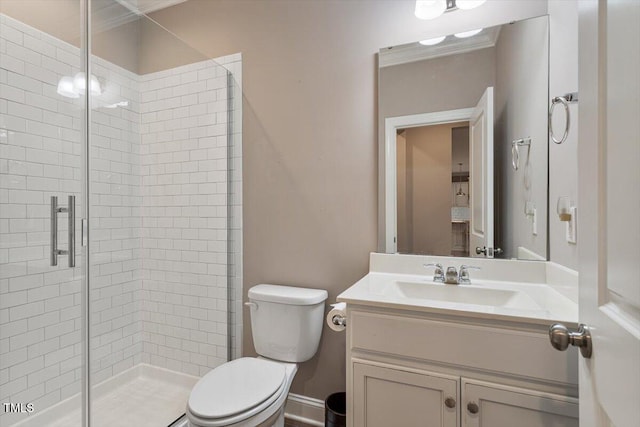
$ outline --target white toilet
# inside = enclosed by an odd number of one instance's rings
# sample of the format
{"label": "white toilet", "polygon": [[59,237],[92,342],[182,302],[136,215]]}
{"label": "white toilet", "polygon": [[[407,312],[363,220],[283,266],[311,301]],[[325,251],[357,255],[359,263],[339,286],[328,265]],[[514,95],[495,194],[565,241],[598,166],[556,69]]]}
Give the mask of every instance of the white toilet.
{"label": "white toilet", "polygon": [[214,369],[201,378],[191,391],[186,411],[190,427],[207,427],[230,426],[238,427],[273,426],[284,427],[284,407],[290,386],[297,370],[297,363],[307,361],[315,355],[319,344],[324,318],[324,303],[328,296],[327,291],[276,285],[256,285],[248,291],[251,320],[252,334],[255,348],[260,357],[245,357],[228,362]]}

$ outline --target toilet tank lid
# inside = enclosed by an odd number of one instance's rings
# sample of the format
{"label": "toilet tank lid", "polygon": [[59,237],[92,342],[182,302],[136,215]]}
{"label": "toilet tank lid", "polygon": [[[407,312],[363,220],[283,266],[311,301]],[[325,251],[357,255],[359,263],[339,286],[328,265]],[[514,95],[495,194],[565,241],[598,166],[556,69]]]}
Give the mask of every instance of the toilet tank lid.
{"label": "toilet tank lid", "polygon": [[324,301],[328,298],[327,290],[304,288],[280,285],[260,284],[249,289],[248,295],[250,300],[270,302],[292,305],[311,305],[320,303]]}

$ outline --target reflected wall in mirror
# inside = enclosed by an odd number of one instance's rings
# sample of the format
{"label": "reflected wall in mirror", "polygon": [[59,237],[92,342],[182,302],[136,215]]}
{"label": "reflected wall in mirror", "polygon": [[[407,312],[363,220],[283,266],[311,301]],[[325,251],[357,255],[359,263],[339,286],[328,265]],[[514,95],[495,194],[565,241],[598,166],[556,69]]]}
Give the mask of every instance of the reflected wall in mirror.
{"label": "reflected wall in mirror", "polygon": [[[420,126],[397,130],[396,144],[397,198],[397,251],[401,253],[465,256],[469,256],[469,125],[468,121],[451,123]],[[441,200],[447,203],[430,203],[430,200]]]}
{"label": "reflected wall in mirror", "polygon": [[379,138],[382,155],[380,169],[381,196],[380,213],[382,228],[379,249],[385,252],[454,256],[491,257],[548,260],[548,128],[549,32],[547,15],[485,29],[473,36],[462,38],[450,35],[434,46],[418,42],[381,49],[379,55]]}

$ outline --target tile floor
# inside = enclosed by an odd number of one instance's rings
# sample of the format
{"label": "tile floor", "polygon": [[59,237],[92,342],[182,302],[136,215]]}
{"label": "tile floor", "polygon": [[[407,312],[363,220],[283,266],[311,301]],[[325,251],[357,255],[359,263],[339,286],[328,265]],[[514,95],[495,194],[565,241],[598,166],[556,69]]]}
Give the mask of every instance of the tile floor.
{"label": "tile floor", "polygon": [[[169,425],[183,413],[190,391],[190,387],[151,377],[142,376],[133,379],[98,398],[92,406],[92,427],[164,427]],[[71,427],[80,425],[81,411],[77,410],[58,420],[48,425],[50,427]]]}

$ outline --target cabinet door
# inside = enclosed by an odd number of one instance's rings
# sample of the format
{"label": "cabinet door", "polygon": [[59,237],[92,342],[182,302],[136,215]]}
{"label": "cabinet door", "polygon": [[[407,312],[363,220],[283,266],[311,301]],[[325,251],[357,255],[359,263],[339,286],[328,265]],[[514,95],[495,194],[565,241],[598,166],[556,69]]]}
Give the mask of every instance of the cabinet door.
{"label": "cabinet door", "polygon": [[353,363],[353,426],[364,427],[388,427],[392,426],[413,427],[458,427],[458,403],[459,377],[452,377],[423,371],[399,368],[389,366],[360,363]]}
{"label": "cabinet door", "polygon": [[472,380],[462,378],[462,427],[578,427],[578,399],[526,389]]}

